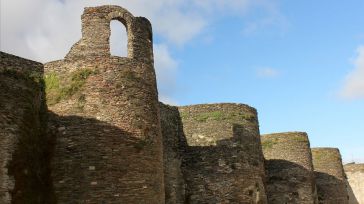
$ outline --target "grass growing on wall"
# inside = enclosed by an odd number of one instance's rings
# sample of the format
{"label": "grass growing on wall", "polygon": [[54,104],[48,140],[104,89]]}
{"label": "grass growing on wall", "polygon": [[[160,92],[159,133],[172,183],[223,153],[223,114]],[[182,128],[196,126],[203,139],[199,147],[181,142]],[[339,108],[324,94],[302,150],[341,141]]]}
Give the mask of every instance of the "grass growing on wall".
{"label": "grass growing on wall", "polygon": [[45,85],[45,89],[47,97],[47,104],[50,105],[54,105],[61,101],[62,100],[67,99],[71,97],[81,90],[86,81],[86,80],[90,75],[95,74],[95,71],[94,71],[90,69],[83,68],[85,69],[79,69],[70,74],[67,78],[65,77],[61,79],[56,73],[52,73],[48,74],[44,77]]}
{"label": "grass growing on wall", "polygon": [[[222,111],[211,111],[213,112],[208,112],[200,113],[194,116],[194,119],[199,122],[205,122],[209,120],[220,121],[224,120],[237,121],[241,122],[245,120],[253,120],[257,117],[253,114],[248,113],[244,113],[244,114],[239,112],[233,113],[226,113]],[[182,119],[184,115],[182,115]]]}
{"label": "grass growing on wall", "polygon": [[214,112],[209,112],[198,114],[195,119],[196,120],[200,122],[204,122],[208,120],[208,119],[213,120],[222,120],[223,118],[223,113],[220,111],[212,111]]}
{"label": "grass growing on wall", "polygon": [[304,137],[296,137],[292,139],[296,140],[294,141],[303,142],[308,142],[308,139]]}
{"label": "grass growing on wall", "polygon": [[272,140],[268,140],[262,141],[262,148],[265,149],[270,149],[276,144],[278,144],[278,141],[274,139]]}

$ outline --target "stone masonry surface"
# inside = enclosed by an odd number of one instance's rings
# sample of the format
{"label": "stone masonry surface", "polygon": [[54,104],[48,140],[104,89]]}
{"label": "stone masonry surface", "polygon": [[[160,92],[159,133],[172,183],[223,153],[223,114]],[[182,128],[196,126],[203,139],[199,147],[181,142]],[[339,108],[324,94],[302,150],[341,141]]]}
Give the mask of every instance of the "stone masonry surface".
{"label": "stone masonry surface", "polygon": [[[164,193],[163,154],[156,81],[153,64],[151,25],[145,18],[135,17],[123,8],[116,6],[99,6],[101,7],[86,8],[82,17],[82,39],[74,45],[64,60],[52,62],[45,64],[45,78],[49,85],[47,89],[49,109],[54,112],[48,125],[54,134],[55,142],[54,154],[51,163],[55,194],[59,203],[164,203]],[[125,25],[128,33],[128,57],[124,58],[111,56],[109,50],[110,22],[114,18]]]}
{"label": "stone masonry surface", "polygon": [[[348,198],[345,187],[346,180],[339,151],[335,149],[312,149],[313,163],[307,133],[296,132],[272,134],[260,137],[257,111],[248,105],[231,103],[207,104],[176,107],[159,103],[154,66],[152,31],[149,21],[142,17],[135,17],[125,9],[118,6],[86,7],[82,16],[82,38],[74,44],[64,59],[43,64],[1,52],[0,53],[0,204],[34,204],[71,204],[75,203],[116,204],[193,204],[198,203],[219,204],[236,203],[249,204],[282,203],[317,203],[316,186],[320,203],[348,203]],[[120,22],[126,27],[128,39],[128,57],[110,56],[110,23],[113,19]],[[350,203],[360,202],[362,198],[362,181],[362,165],[347,165],[345,169],[349,178]]]}
{"label": "stone masonry surface", "polygon": [[267,195],[269,202],[273,204],[288,203],[317,203],[317,199],[315,185],[315,181],[310,146],[307,134],[303,132],[286,132],[284,133],[279,133],[264,135],[262,137],[262,144],[264,156],[266,160],[265,168],[268,180],[267,183]]}
{"label": "stone masonry surface", "polygon": [[264,160],[260,143],[260,138],[257,114],[255,109],[246,105],[240,104],[208,104],[178,107],[179,110],[187,143],[183,160],[183,165],[182,167],[187,187],[186,194],[186,201],[189,203],[267,203],[264,184],[265,179],[264,166]]}
{"label": "stone masonry surface", "polygon": [[352,163],[344,165],[344,169],[346,174],[348,183],[347,184],[347,189],[349,196],[349,204],[364,204],[364,164],[359,164]]}
{"label": "stone masonry surface", "polygon": [[342,164],[341,154],[337,148],[312,148],[311,151],[312,151],[313,163],[316,177],[316,181],[318,197],[319,202],[324,204],[329,203],[333,203],[348,204],[348,194],[346,190],[346,178]]}
{"label": "stone masonry surface", "polygon": [[39,63],[14,56],[0,51],[0,156],[0,203],[46,203],[51,202],[52,197],[50,180],[49,179],[48,156],[45,119],[46,115],[46,109],[42,78],[43,74],[43,65]]}
{"label": "stone masonry surface", "polygon": [[180,115],[177,107],[170,106],[160,103],[161,123],[163,139],[164,153],[164,162],[165,194],[166,204],[185,204],[185,183],[184,176],[182,170],[182,163],[183,155],[186,144],[184,136],[182,123]]}

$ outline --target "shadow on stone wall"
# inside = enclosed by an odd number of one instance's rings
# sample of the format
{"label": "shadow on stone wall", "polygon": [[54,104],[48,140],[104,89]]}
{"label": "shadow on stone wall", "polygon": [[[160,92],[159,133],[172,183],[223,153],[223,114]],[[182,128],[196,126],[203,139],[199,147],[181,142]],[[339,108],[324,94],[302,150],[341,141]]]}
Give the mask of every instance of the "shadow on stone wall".
{"label": "shadow on stone wall", "polygon": [[360,204],[355,195],[352,188],[349,183],[350,182],[346,182],[346,186],[349,198],[349,204]]}
{"label": "shadow on stone wall", "polygon": [[[218,140],[215,146],[186,146],[183,158],[183,170],[185,179],[187,184],[186,195],[186,203],[215,203],[234,202],[265,203],[264,174],[262,157],[259,160],[259,154],[254,154],[255,151],[261,150],[261,147],[258,147],[254,144],[260,144],[260,141],[255,140],[253,135],[246,135],[251,133],[243,131],[245,127],[239,124],[233,124],[233,138]],[[183,134],[182,141],[186,141],[185,135]]]}
{"label": "shadow on stone wall", "polygon": [[318,200],[320,204],[331,203],[348,203],[348,196],[346,193],[346,185],[345,181],[343,181],[333,176],[326,173],[320,172],[315,172],[317,190]]}
{"label": "shadow on stone wall", "polygon": [[313,182],[308,182],[309,177],[307,176],[312,174],[313,172],[304,167],[295,163],[286,160],[274,159],[269,159],[271,160],[266,160],[265,164],[267,179],[267,195],[269,203],[275,204],[288,203],[299,203],[303,200],[308,199],[312,200],[312,198],[304,198],[308,195],[302,195],[300,194],[309,191],[309,195],[315,195],[315,192],[311,192],[314,187],[312,186],[307,186],[307,184]]}
{"label": "shadow on stone wall", "polygon": [[[105,203],[104,201],[111,203],[134,203],[136,200],[141,203],[147,203],[148,201],[155,200],[163,194],[155,189],[160,189],[160,183],[156,183],[154,178],[159,167],[153,162],[156,152],[149,143],[137,138],[117,127],[95,119],[76,116],[59,116],[49,111],[49,128],[53,136],[54,150],[51,164],[54,187],[58,203]],[[156,197],[149,197],[152,195]]]}
{"label": "shadow on stone wall", "polygon": [[182,119],[178,108],[160,103],[161,123],[164,146],[164,160],[166,203],[170,204],[175,203],[181,204],[198,203],[223,203],[230,202],[239,203],[243,202],[254,203],[258,203],[260,198],[265,203],[265,195],[264,182],[262,179],[264,173],[262,157],[259,161],[259,154],[255,155],[250,152],[261,151],[260,141],[255,139],[253,133],[246,130],[244,126],[239,124],[232,124],[232,132],[222,138],[232,137],[216,141],[216,145],[212,146],[188,145],[187,139],[184,131]]}
{"label": "shadow on stone wall", "polygon": [[161,126],[163,138],[163,147],[164,153],[163,152],[164,161],[164,172],[165,194],[165,204],[185,204],[185,180],[182,171],[182,156],[187,145],[186,139],[184,135],[182,123],[181,119],[180,114],[177,108],[173,106],[169,106],[162,103],[159,103],[161,119]]}
{"label": "shadow on stone wall", "polygon": [[44,90],[43,81],[41,77],[43,73],[43,68],[42,64],[0,52],[0,123],[0,186],[0,203],[52,203],[54,198],[52,183],[50,179],[49,156],[48,140],[45,122],[47,120],[46,107],[44,99]]}

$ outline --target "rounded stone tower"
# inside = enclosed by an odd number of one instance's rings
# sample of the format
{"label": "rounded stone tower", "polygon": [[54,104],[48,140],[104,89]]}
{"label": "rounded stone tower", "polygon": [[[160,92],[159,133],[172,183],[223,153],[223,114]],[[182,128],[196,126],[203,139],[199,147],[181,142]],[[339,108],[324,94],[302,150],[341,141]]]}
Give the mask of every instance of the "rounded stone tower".
{"label": "rounded stone tower", "polygon": [[264,160],[260,143],[260,138],[257,114],[255,109],[246,105],[240,104],[225,103],[223,104],[215,104],[195,105],[178,107],[182,121],[185,138],[180,140],[187,141],[183,156],[183,163],[182,168],[186,184],[186,203],[267,203],[264,184],[265,175],[264,168]]}
{"label": "rounded stone tower", "polygon": [[364,163],[360,164],[350,163],[345,165],[344,166],[345,173],[347,177],[347,189],[349,196],[349,204],[353,204],[364,203]]}
{"label": "rounded stone tower", "polygon": [[276,204],[287,203],[295,203],[310,204],[317,203],[317,198],[315,186],[315,179],[313,169],[312,159],[309,140],[307,134],[303,132],[286,132],[282,133],[278,133],[262,135],[262,144],[264,156],[266,160],[266,172],[268,180],[267,185],[267,191],[268,203]]}
{"label": "rounded stone tower", "polygon": [[43,76],[43,64],[2,52],[0,52],[0,156],[0,203],[4,204],[17,203],[52,203],[52,190],[49,176],[46,128],[46,109],[42,76]]}
{"label": "rounded stone tower", "polygon": [[313,163],[316,177],[316,181],[318,197],[319,202],[324,204],[329,203],[333,203],[348,204],[348,194],[346,188],[346,178],[343,167],[342,162],[341,155],[338,148],[312,148]]}
{"label": "rounded stone tower", "polygon": [[[135,17],[126,10],[118,6],[86,7],[82,16],[82,39],[75,44],[67,55],[64,60],[56,61],[45,64],[45,74],[47,101],[50,110],[55,113],[51,118],[50,128],[55,133],[55,148],[52,163],[52,176],[56,195],[59,203],[164,203],[163,165],[162,144],[155,71],[153,62],[152,29],[148,19],[141,17]],[[109,43],[110,33],[110,23],[114,19],[125,25],[128,35],[128,57],[111,56]]]}

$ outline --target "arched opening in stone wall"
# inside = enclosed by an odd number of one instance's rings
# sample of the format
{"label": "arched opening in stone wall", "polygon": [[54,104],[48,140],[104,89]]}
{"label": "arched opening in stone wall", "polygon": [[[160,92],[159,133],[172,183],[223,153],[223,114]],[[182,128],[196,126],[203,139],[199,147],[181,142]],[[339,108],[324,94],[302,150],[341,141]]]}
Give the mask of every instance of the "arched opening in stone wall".
{"label": "arched opening in stone wall", "polygon": [[124,24],[117,20],[112,20],[110,23],[111,34],[110,37],[110,52],[112,56],[114,56],[127,57],[128,53],[127,52],[127,40],[128,42],[127,36],[127,32],[126,28]]}

